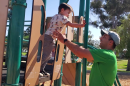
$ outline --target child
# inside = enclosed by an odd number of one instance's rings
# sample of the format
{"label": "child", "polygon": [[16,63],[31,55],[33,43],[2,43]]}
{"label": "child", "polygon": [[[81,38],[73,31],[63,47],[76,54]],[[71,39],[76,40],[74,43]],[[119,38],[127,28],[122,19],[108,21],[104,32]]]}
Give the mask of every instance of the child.
{"label": "child", "polygon": [[47,31],[45,32],[44,39],[43,53],[42,58],[41,67],[40,72],[41,70],[40,76],[43,75],[41,76],[45,75],[49,75],[49,73],[46,73],[44,70],[44,69],[46,65],[46,64],[51,57],[49,56],[53,48],[54,44],[54,38],[52,36],[54,31],[56,30],[60,32],[62,31],[62,27],[65,25],[78,28],[83,27],[84,27],[86,23],[85,22],[84,20],[83,24],[81,24],[71,23],[68,18],[70,13],[71,13],[71,8],[68,4],[64,3],[62,3],[61,5],[60,3],[59,10],[59,14],[54,15],[50,21],[50,25]]}

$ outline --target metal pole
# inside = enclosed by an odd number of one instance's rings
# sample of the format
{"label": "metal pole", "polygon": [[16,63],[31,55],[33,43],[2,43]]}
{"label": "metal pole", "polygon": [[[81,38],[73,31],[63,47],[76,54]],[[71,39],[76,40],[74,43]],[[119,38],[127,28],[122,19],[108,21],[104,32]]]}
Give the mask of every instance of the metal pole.
{"label": "metal pole", "polygon": [[[76,75],[75,82],[75,86],[80,86],[81,76],[81,61],[80,63],[76,63]],[[79,20],[81,16],[84,16],[85,2],[85,0],[80,0],[80,4],[79,13]],[[77,30],[77,41],[79,40],[79,36],[78,38],[79,32],[79,27]]]}
{"label": "metal pole", "polygon": [[[84,48],[87,48],[88,45],[87,41],[88,43],[88,36],[89,22],[89,14],[90,4],[90,0],[86,0],[86,13],[85,18],[86,22],[84,34]],[[83,71],[82,82],[82,86],[86,86],[86,71],[87,73],[86,69],[88,69],[86,67],[87,59],[83,58]]]}
{"label": "metal pole", "polygon": [[10,35],[11,23],[11,16],[10,16],[12,13],[12,11],[10,11],[9,18],[10,22],[9,20],[9,27],[7,40],[7,44],[6,48],[7,46],[6,52],[5,63],[5,67],[7,67],[8,58],[9,54],[8,56],[9,52],[8,54],[9,50],[9,45]]}
{"label": "metal pole", "polygon": [[[26,5],[27,7],[26,0],[12,0],[12,13],[11,26],[10,33],[9,48],[10,46],[9,50],[7,67],[7,79],[6,83],[8,84],[12,84],[12,85],[13,86],[14,86],[13,84],[18,84],[19,84],[20,76],[20,71],[21,57],[22,47],[23,35],[24,25],[25,11]],[[10,86],[11,85],[6,85],[6,86]]]}
{"label": "metal pole", "polygon": [[54,81],[54,86],[61,86],[62,84],[62,79],[63,73],[62,72],[63,68],[63,64],[62,63],[61,69],[60,78],[59,79]]}
{"label": "metal pole", "polygon": [[60,0],[60,4],[63,3],[68,3],[69,0]]}
{"label": "metal pole", "polygon": [[43,0],[45,8],[46,11],[46,0]]}

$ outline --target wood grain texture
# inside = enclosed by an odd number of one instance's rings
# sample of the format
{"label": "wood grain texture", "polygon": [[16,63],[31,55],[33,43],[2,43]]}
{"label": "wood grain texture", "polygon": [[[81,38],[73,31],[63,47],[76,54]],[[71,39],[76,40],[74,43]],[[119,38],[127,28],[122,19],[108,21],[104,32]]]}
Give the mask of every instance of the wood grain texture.
{"label": "wood grain texture", "polygon": [[75,86],[75,82],[76,70],[76,63],[70,63],[66,64],[63,64],[63,72],[62,83],[66,85],[68,85]]}
{"label": "wood grain texture", "polygon": [[3,63],[3,59],[4,51],[5,37],[6,28],[7,20],[8,9],[8,5],[9,1],[7,0],[0,0],[0,86],[1,84],[2,71]]}

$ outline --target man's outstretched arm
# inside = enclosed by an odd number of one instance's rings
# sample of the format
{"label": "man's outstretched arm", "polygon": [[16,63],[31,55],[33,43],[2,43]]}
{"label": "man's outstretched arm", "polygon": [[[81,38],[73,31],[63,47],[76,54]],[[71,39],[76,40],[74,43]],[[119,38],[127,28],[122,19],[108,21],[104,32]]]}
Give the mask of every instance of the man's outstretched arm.
{"label": "man's outstretched arm", "polygon": [[76,44],[71,42],[68,40],[64,43],[64,39],[66,39],[66,37],[60,33],[56,31],[54,33],[54,37],[55,37],[61,42],[65,44],[75,55],[81,58],[87,58],[88,61],[93,62],[94,59],[93,58],[89,50],[84,48],[82,48]]}

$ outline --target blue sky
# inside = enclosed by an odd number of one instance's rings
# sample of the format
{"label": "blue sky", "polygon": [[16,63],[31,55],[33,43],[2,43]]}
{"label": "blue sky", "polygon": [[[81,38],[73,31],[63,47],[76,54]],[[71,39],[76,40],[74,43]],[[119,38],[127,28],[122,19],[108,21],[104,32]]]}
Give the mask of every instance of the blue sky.
{"label": "blue sky", "polygon": [[[59,3],[60,0],[45,0],[47,1],[46,4],[46,16],[49,17],[50,17],[58,13],[58,9]],[[79,6],[80,0],[69,0],[68,4],[71,5],[74,11],[75,16],[78,16],[79,14]],[[32,9],[32,0],[26,0],[27,4],[27,6],[25,16],[25,20],[31,20],[31,15],[32,11],[31,13]],[[89,30],[90,30],[93,36],[94,41],[95,40],[99,40],[100,34],[100,29],[94,28],[93,26],[89,26]],[[90,14],[90,18],[94,19],[98,19],[96,17]]]}

